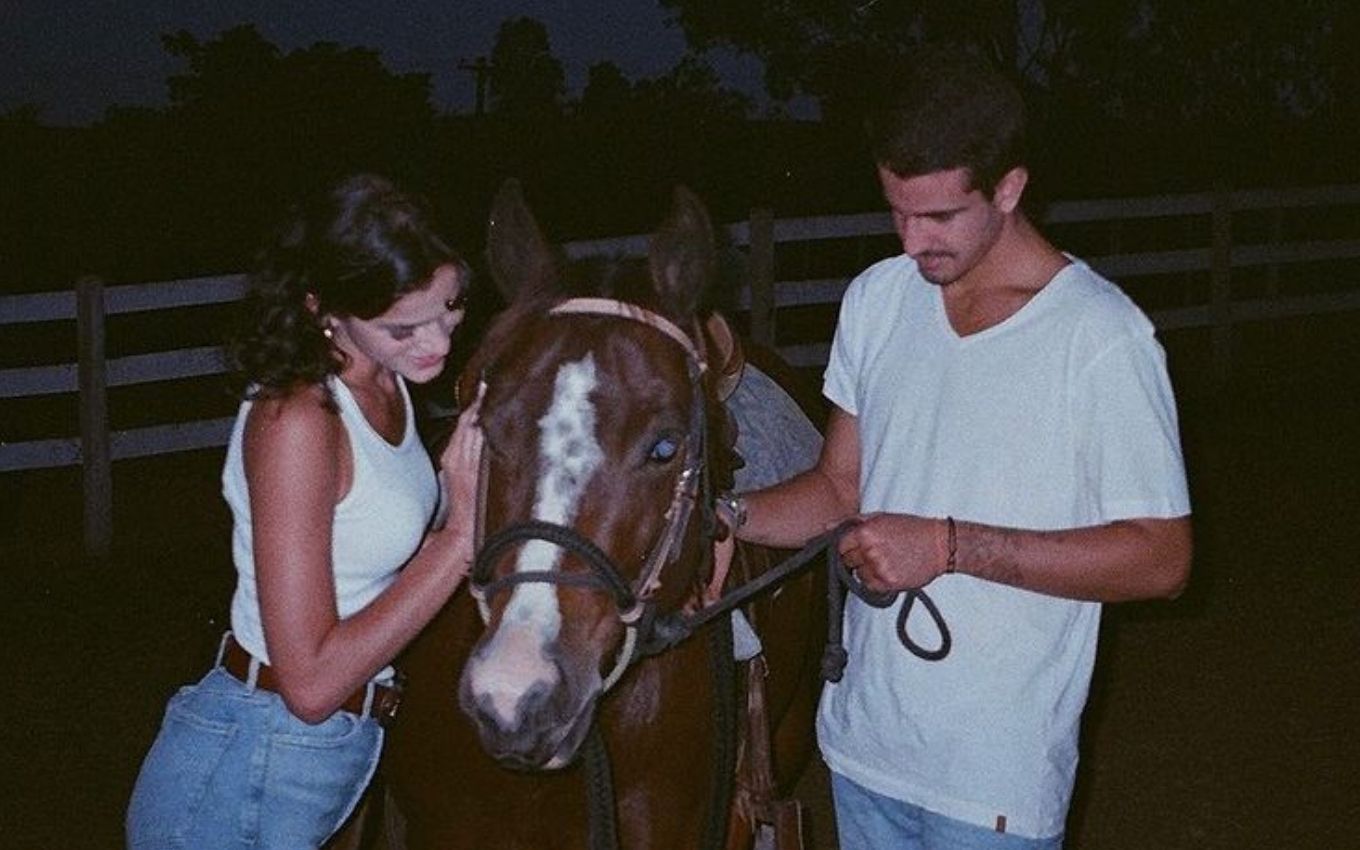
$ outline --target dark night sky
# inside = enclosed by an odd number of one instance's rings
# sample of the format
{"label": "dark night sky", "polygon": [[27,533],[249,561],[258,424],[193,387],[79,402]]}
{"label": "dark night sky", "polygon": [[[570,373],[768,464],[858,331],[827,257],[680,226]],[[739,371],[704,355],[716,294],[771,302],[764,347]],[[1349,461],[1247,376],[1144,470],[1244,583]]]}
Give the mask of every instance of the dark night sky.
{"label": "dark night sky", "polygon": [[[458,61],[489,54],[499,25],[509,17],[534,17],[546,25],[553,55],[563,64],[569,94],[580,94],[589,64],[613,60],[631,80],[665,74],[687,48],[679,27],[668,25],[657,0],[366,0],[362,2],[270,2],[266,0],[0,0],[0,112],[28,103],[41,104],[44,124],[81,125],[100,119],[107,105],[164,105],[168,76],[185,71],[184,63],[164,52],[159,35],[185,28],[204,41],[242,22],[255,24],[263,37],[286,52],[322,41],[377,50],[389,71],[432,73],[432,99],[438,109],[470,111],[475,93],[472,75],[457,70]],[[708,57],[726,83],[762,101],[758,60],[715,52]]]}

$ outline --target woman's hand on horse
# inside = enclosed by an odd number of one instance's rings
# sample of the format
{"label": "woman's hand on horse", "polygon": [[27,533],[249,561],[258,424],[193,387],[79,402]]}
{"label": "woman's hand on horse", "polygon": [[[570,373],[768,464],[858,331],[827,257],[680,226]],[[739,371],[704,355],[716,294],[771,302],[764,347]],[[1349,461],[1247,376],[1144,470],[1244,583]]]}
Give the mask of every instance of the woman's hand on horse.
{"label": "woman's hand on horse", "polygon": [[897,591],[922,587],[944,572],[948,559],[947,529],[944,520],[927,518],[906,514],[875,513],[862,516],[857,524],[845,533],[838,546],[844,567],[852,571],[868,590],[879,592]]}
{"label": "woman's hand on horse", "polygon": [[484,386],[479,386],[476,398],[459,416],[456,427],[440,458],[440,480],[444,490],[442,497],[450,509],[444,532],[455,536],[458,551],[462,557],[461,566],[465,572],[471,561],[476,517],[481,456],[484,446],[484,434],[478,421]]}

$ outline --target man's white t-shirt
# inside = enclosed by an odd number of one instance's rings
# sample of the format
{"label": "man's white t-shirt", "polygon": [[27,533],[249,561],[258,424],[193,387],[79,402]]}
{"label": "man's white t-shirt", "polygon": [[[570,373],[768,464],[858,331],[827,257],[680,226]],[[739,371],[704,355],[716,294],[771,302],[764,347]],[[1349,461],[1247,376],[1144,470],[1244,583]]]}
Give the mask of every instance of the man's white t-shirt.
{"label": "man's white t-shirt", "polygon": [[[1185,516],[1190,513],[1174,402],[1162,352],[1149,321],[1119,289],[1076,260],[1062,270],[1019,311],[994,327],[961,338],[946,320],[940,288],[920,276],[912,259],[901,256],[878,262],[854,280],[844,299],[823,387],[828,399],[856,418],[861,454],[861,511],[911,513],[1030,530],[1069,529],[1134,518]],[[943,661],[926,661],[909,654],[896,637],[897,606],[876,610],[851,597],[846,608],[845,639],[849,662],[842,680],[825,688],[818,716],[818,740],[829,768],[871,790],[964,821],[1026,837],[1062,834],[1076,769],[1078,731],[1095,654],[1101,606],[1025,591],[963,575],[947,575],[926,586],[952,633],[952,651]],[[913,609],[907,630],[922,647],[937,647],[940,638],[922,605]]]}

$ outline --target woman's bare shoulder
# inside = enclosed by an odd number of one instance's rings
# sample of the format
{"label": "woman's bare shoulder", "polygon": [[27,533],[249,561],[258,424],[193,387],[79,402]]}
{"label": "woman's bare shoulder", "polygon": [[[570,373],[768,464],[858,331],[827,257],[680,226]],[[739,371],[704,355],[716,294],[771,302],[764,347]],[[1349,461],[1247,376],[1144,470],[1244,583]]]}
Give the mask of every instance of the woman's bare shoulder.
{"label": "woman's bare shoulder", "polygon": [[306,384],[260,397],[253,402],[246,424],[247,441],[280,441],[304,446],[313,441],[323,443],[336,438],[342,427],[334,402],[326,388],[319,384]]}

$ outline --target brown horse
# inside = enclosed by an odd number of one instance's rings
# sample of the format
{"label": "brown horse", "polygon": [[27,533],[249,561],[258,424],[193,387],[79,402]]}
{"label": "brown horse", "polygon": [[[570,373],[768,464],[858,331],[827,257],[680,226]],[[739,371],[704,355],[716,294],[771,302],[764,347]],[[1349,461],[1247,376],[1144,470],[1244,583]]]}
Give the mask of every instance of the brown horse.
{"label": "brown horse", "polygon": [[[733,483],[733,416],[719,399],[735,382],[732,337],[718,315],[701,315],[699,299],[716,266],[712,227],[700,201],[682,188],[645,262],[565,263],[544,239],[516,184],[509,183],[496,198],[487,238],[492,274],[510,306],[492,324],[459,381],[463,399],[484,383],[481,418],[486,435],[479,549],[473,584],[479,601],[461,592],[404,655],[407,688],[400,719],[391,732],[383,771],[402,834],[396,842],[411,848],[684,848],[749,846],[767,799],[788,796],[810,753],[826,607],[819,580],[806,572],[746,608],[763,639],[765,732],[753,739],[746,727],[745,673],[733,675],[731,626],[724,616],[670,646],[656,627],[698,607],[712,570],[715,492]],[[731,581],[755,578],[779,555],[739,545]],[[756,756],[766,749],[764,733],[772,742],[773,788],[760,781]],[[744,765],[734,771],[736,732]]]}

